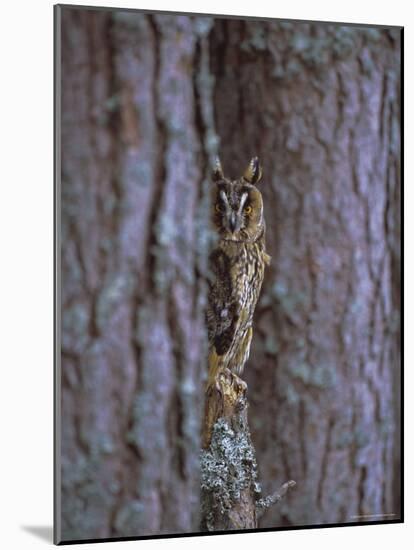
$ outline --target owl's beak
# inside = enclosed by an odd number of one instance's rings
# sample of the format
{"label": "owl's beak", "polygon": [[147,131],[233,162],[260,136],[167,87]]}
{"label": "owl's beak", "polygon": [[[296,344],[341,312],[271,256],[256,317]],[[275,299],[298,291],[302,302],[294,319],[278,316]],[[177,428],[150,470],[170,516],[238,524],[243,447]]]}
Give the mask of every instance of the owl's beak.
{"label": "owl's beak", "polygon": [[236,213],[233,211],[230,216],[229,224],[231,232],[234,233],[236,229],[237,223]]}

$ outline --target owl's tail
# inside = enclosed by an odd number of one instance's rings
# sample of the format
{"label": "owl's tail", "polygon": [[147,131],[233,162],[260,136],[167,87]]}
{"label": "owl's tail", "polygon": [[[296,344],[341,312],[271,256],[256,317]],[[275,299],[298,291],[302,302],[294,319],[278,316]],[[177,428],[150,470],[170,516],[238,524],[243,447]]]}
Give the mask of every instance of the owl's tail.
{"label": "owl's tail", "polygon": [[208,374],[207,389],[212,386],[216,384],[218,374],[224,367],[224,357],[217,354],[214,344],[209,351],[208,362]]}

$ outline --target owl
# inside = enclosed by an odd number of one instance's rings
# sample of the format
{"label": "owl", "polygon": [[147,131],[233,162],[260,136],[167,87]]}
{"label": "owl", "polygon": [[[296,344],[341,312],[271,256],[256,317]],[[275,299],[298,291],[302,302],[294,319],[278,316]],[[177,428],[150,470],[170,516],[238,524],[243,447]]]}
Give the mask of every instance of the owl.
{"label": "owl", "polygon": [[207,322],[209,346],[208,361],[209,365],[208,388],[217,382],[217,375],[227,368],[236,378],[241,375],[249,355],[252,336],[252,320],[262,285],[265,267],[271,260],[265,249],[265,225],[262,196],[256,185],[261,179],[262,171],[258,158],[254,157],[250,162],[242,177],[235,180],[224,177],[219,159],[213,171],[212,202],[212,222],[218,236],[217,243],[209,258],[211,276],[207,309]]}

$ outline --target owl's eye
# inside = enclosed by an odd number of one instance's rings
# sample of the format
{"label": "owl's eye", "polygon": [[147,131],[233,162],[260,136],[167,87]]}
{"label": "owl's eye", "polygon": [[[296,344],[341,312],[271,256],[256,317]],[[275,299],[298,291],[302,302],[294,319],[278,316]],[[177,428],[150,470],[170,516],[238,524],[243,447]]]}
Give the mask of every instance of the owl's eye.
{"label": "owl's eye", "polygon": [[221,212],[221,207],[219,203],[216,203],[215,206],[215,211],[217,212]]}
{"label": "owl's eye", "polygon": [[250,206],[246,206],[244,210],[247,215],[251,214],[252,211],[252,207]]}

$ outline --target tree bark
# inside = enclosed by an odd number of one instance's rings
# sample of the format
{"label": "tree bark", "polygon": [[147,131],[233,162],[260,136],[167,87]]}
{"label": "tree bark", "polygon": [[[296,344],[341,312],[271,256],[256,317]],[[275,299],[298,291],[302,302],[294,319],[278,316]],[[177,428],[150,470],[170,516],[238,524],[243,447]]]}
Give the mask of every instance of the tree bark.
{"label": "tree bark", "polygon": [[261,527],[399,518],[399,406],[400,368],[399,343],[400,181],[399,104],[400,30],[363,28],[286,22],[217,20],[212,33],[212,72],[217,76],[214,98],[222,164],[230,172],[253,155],[259,155],[264,167],[262,188],[267,226],[267,247],[272,259],[256,312],[251,357],[246,369],[246,381],[251,389],[251,428],[266,491],[272,482],[295,478],[299,488],[263,517]]}
{"label": "tree bark", "polygon": [[[265,494],[293,477],[299,487],[260,520],[259,527],[270,527],[399,518],[399,505],[400,195],[399,30],[299,23],[162,15],[60,7],[61,51],[61,317],[61,445],[57,450],[62,485],[57,491],[62,517],[59,540],[197,532],[200,528],[200,452],[207,342],[204,314],[211,238],[208,226],[210,167],[218,149],[226,171],[235,173],[255,154],[264,166],[263,190],[268,252],[272,257],[255,315],[252,354],[244,372],[249,389],[249,422]],[[267,500],[278,501],[286,486]]]}
{"label": "tree bark", "polygon": [[234,376],[229,370],[217,374],[216,384],[208,388],[205,401],[205,414],[203,430],[203,448],[201,454],[201,531],[224,531],[254,529],[258,528],[258,520],[265,510],[281,500],[288,490],[297,484],[292,480],[287,482],[276,492],[263,499],[259,480],[255,449],[251,439],[248,418],[247,384],[240,378]]}
{"label": "tree bark", "polygon": [[259,498],[261,492],[257,477],[257,468],[255,451],[251,440],[247,414],[248,404],[246,394],[247,386],[241,379],[237,379],[228,371],[217,376],[216,385],[209,388],[206,395],[203,437],[203,447],[201,455],[201,530],[206,531],[222,531],[257,528],[256,502]]}
{"label": "tree bark", "polygon": [[202,56],[203,41],[210,24],[207,19],[61,8],[62,54],[62,126],[61,130],[62,258],[62,351],[62,399],[61,496],[62,523],[60,536],[62,540],[198,531],[199,522],[199,464],[202,382],[205,377],[206,338],[204,320],[206,263],[209,251],[205,175],[214,146],[208,111],[208,85],[200,95],[196,85],[209,79]]}

